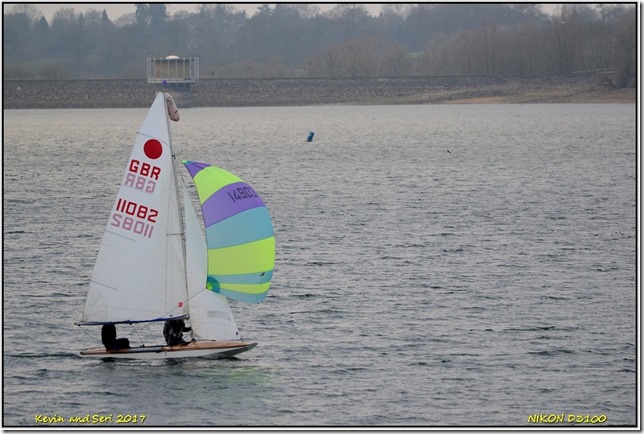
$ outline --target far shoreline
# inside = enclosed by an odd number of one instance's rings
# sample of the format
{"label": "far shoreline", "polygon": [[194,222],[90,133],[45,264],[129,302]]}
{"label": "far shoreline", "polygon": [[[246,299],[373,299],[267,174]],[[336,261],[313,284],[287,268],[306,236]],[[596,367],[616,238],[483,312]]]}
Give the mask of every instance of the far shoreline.
{"label": "far shoreline", "polygon": [[[611,76],[603,74],[570,74],[554,76],[410,77],[235,79],[204,79],[193,85],[169,85],[165,88],[174,95],[178,105],[184,107],[257,107],[335,105],[396,105],[419,104],[530,104],[583,103],[620,103],[633,104],[637,102],[637,87],[616,87]],[[155,92],[163,89],[163,85],[148,83],[145,79],[121,80],[3,80],[3,109],[96,108],[123,108],[148,107]]]}

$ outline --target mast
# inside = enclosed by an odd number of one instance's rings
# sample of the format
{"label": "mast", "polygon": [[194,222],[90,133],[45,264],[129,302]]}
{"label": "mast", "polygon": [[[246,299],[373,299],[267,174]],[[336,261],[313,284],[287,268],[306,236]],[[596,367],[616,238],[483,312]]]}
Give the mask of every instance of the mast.
{"label": "mast", "polygon": [[[184,265],[183,270],[183,279],[185,286],[185,305],[189,315],[189,295],[188,288],[187,265],[186,243],[185,226],[182,210],[182,206],[181,197],[179,191],[179,181],[178,172],[176,168],[176,158],[170,125],[170,116],[168,110],[168,97],[173,98],[164,91],[162,91],[166,108],[166,120],[170,146],[172,157],[172,171],[174,179],[174,193],[177,204],[178,219],[180,230],[179,234],[171,234],[174,235],[180,235],[181,239],[182,260]],[[184,208],[188,204],[183,204]]]}

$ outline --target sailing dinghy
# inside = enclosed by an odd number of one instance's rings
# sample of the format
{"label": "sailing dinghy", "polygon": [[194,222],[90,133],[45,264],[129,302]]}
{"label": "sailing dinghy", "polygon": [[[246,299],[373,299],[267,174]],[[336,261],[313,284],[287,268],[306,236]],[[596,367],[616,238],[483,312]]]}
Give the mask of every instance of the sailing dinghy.
{"label": "sailing dinghy", "polygon": [[[154,343],[118,349],[91,348],[81,352],[82,357],[156,359],[207,356],[229,357],[253,348],[256,344],[243,341],[228,303],[228,298],[249,303],[258,303],[266,298],[274,268],[275,242],[271,218],[263,201],[251,186],[233,174],[212,165],[185,160],[183,164],[193,179],[199,197],[206,234],[205,238],[187,190],[177,171],[168,118],[179,119],[171,95],[159,91],[139,131],[106,227],[90,283],[83,314],[79,326],[109,326],[123,323],[159,331],[153,333]],[[162,325],[169,320],[189,320],[191,337],[190,342],[172,346],[163,343]]]}

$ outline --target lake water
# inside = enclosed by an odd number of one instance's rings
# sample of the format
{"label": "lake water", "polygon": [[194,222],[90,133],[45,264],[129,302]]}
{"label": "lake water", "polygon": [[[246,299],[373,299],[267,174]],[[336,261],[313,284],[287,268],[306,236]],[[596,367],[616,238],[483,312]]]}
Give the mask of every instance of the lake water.
{"label": "lake water", "polygon": [[[636,146],[636,105],[470,105],[289,107],[275,108],[196,108],[182,110],[182,121],[172,127],[177,156],[216,164],[240,175],[261,193],[272,214],[277,243],[276,268],[269,297],[260,305],[231,304],[245,340],[258,342],[258,347],[231,360],[139,361],[102,361],[79,358],[79,350],[98,345],[73,323],[80,319],[96,254],[144,109],[4,111],[3,169],[4,291],[3,413],[5,426],[64,426],[75,416],[90,418],[79,426],[130,427],[323,426],[540,427],[596,422],[595,426],[632,426],[638,423],[637,387]],[[137,336],[122,325],[118,334],[132,338]],[[312,143],[304,142],[310,129],[316,133]]]}

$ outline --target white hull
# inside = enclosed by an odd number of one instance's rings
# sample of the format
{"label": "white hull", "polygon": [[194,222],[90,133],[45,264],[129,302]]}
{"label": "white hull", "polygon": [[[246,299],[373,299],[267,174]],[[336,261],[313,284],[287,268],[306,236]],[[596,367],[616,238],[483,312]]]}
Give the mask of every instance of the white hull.
{"label": "white hull", "polygon": [[134,359],[151,360],[175,358],[203,357],[226,358],[249,350],[255,347],[256,343],[233,342],[217,341],[194,341],[186,345],[178,346],[163,346],[163,345],[144,347],[139,347],[117,350],[107,350],[103,347],[87,349],[79,354],[84,357],[99,358]]}

